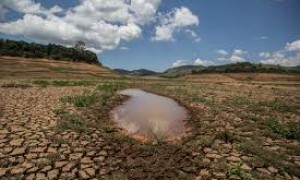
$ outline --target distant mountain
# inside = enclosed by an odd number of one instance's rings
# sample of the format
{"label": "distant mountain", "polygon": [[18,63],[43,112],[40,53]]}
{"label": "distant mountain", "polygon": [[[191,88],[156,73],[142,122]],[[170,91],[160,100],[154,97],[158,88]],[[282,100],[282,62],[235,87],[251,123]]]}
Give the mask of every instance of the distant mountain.
{"label": "distant mountain", "polygon": [[170,76],[179,76],[187,74],[191,74],[194,71],[200,71],[206,68],[203,66],[186,65],[184,66],[182,66],[171,68],[167,70],[163,73],[163,75]]}
{"label": "distant mountain", "polygon": [[257,73],[300,73],[300,66],[292,67],[286,67],[277,65],[259,64],[253,64],[249,62],[241,62],[243,63],[227,64],[223,65],[207,66],[209,67],[191,65],[178,67],[169,69],[162,73],[162,76],[175,77],[190,74],[215,73],[241,73],[245,72],[252,73],[250,72]]}
{"label": "distant mountain", "polygon": [[112,71],[114,71],[120,74],[127,75],[137,75],[141,76],[152,75],[156,75],[160,73],[157,72],[145,69],[134,70],[130,71],[122,69],[115,69]]}

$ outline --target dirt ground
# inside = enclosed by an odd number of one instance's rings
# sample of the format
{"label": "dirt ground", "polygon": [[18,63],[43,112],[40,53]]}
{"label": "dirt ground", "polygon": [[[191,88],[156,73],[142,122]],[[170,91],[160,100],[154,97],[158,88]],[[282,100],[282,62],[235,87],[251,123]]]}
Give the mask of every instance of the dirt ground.
{"label": "dirt ground", "polygon": [[[87,78],[83,80],[75,79],[58,79],[31,77],[23,78],[6,76],[1,78],[0,85],[0,179],[142,179],[193,179],[197,180],[214,179],[291,179],[296,180],[300,178],[300,88],[298,79],[293,75],[274,81],[267,80],[273,75],[250,75],[257,78],[250,79],[245,75],[229,75],[224,79],[224,75],[212,75],[187,77],[178,79],[148,78],[121,78],[115,79]],[[132,87],[143,89],[173,98],[189,109],[190,117],[186,122],[189,131],[183,139],[172,143],[168,143],[163,141],[143,143],[123,134],[122,130],[110,118],[110,110],[127,100],[116,93],[118,90]],[[258,81],[261,76],[266,78],[262,81]]]}

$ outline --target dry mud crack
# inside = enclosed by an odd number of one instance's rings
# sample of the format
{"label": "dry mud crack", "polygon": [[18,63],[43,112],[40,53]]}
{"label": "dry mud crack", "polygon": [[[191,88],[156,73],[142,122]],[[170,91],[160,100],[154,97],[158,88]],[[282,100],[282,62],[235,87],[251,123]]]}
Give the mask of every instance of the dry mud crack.
{"label": "dry mud crack", "polygon": [[[195,179],[199,180],[206,179],[228,179],[228,169],[234,167],[238,169],[230,178],[235,179],[254,179],[250,176],[242,175],[237,173],[255,174],[258,179],[290,179],[295,180],[299,179],[296,175],[290,174],[277,167],[259,161],[250,153],[243,153],[237,150],[241,142],[231,139],[230,134],[250,141],[257,130],[250,126],[245,129],[242,118],[236,116],[235,111],[230,109],[226,112],[212,112],[217,114],[212,117],[206,104],[197,102],[189,105],[197,117],[190,122],[195,127],[191,131],[191,135],[176,145],[163,144],[158,146],[144,146],[138,143],[132,143],[130,139],[125,138],[119,141],[109,140],[110,133],[106,134],[93,127],[88,133],[80,134],[69,129],[59,133],[56,129],[60,118],[52,111],[61,107],[71,112],[79,112],[75,108],[69,105],[63,105],[60,101],[61,97],[79,95],[92,90],[92,88],[78,87],[51,87],[43,88],[31,87],[26,89],[16,88],[0,88],[0,179],[120,179]],[[294,146],[295,152],[299,146],[299,141],[272,138],[265,136],[262,146],[270,152],[288,152],[289,148],[283,148],[282,144]],[[287,156],[287,161],[295,167],[300,167],[300,156],[290,152]],[[214,93],[224,99],[224,86],[214,86],[212,88],[220,87]],[[215,133],[221,132],[225,127],[228,131],[229,135],[223,134],[223,137],[215,138]],[[200,94],[208,94],[212,92],[209,86],[205,86]],[[238,87],[236,91],[232,86],[230,90],[239,92],[242,87]],[[271,90],[260,90],[271,94]],[[294,115],[295,119],[299,118],[298,114]],[[234,172],[234,168],[229,172]]]}

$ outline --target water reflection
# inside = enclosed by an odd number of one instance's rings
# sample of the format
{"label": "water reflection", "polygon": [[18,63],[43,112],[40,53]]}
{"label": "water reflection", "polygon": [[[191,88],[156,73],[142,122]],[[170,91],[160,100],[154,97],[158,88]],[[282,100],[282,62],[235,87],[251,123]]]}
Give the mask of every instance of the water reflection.
{"label": "water reflection", "polygon": [[121,128],[126,129],[128,134],[159,139],[169,139],[180,136],[184,131],[184,123],[183,121],[187,118],[187,114],[185,109],[172,99],[165,97],[157,95],[138,89],[127,89],[118,93],[132,97],[122,105],[113,110],[113,117],[115,121],[119,124]]}

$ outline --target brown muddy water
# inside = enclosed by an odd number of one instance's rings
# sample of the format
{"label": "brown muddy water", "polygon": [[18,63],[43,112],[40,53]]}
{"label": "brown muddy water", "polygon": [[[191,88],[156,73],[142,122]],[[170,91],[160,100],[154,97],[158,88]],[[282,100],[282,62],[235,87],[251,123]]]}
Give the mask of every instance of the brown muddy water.
{"label": "brown muddy water", "polygon": [[123,104],[119,106],[112,111],[113,120],[130,135],[137,139],[144,141],[151,140],[159,140],[172,141],[178,139],[184,135],[185,127],[184,122],[187,118],[187,113],[186,109],[179,105],[177,102],[170,98],[161,96],[138,89],[127,89],[119,92],[119,94],[123,95],[130,96],[130,99]]}

